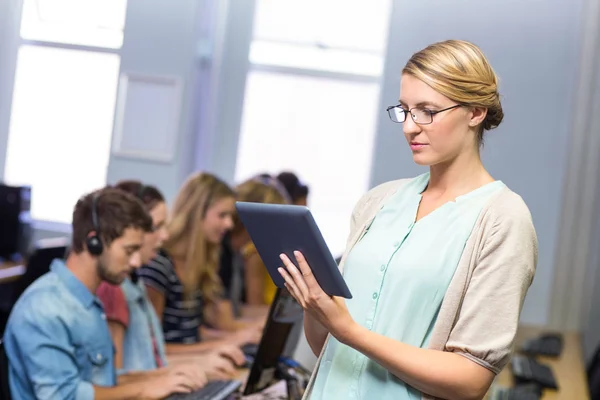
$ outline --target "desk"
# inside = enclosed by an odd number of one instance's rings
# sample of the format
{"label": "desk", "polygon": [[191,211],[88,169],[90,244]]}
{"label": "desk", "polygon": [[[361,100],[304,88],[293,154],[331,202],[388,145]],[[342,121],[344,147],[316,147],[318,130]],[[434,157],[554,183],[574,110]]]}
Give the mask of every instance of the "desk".
{"label": "desk", "polygon": [[[558,383],[559,391],[548,390],[544,390],[542,400],[589,400],[588,386],[584,360],[582,352],[580,337],[579,333],[569,332],[563,333],[564,341],[564,346],[560,358],[536,357],[540,362],[548,365],[552,368]],[[525,339],[533,337],[549,330],[540,327],[528,326],[520,326],[516,338],[516,350]],[[510,365],[507,365],[503,371],[497,376],[494,385],[507,386],[512,386],[513,382]]]}
{"label": "desk", "polygon": [[17,263],[7,262],[0,262],[0,284],[11,282],[21,277],[25,272],[25,267]]}

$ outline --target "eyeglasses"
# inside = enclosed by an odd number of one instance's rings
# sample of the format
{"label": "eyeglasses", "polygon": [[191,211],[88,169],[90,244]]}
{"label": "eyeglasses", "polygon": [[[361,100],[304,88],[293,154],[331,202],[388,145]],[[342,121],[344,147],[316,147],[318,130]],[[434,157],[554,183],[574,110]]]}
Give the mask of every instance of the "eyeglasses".
{"label": "eyeglasses", "polygon": [[401,123],[405,122],[407,114],[410,113],[412,120],[417,124],[422,125],[431,124],[433,121],[433,116],[442,112],[457,108],[462,106],[459,104],[440,110],[435,111],[419,107],[414,107],[409,110],[405,110],[401,105],[389,106],[386,110],[391,120],[396,123]]}

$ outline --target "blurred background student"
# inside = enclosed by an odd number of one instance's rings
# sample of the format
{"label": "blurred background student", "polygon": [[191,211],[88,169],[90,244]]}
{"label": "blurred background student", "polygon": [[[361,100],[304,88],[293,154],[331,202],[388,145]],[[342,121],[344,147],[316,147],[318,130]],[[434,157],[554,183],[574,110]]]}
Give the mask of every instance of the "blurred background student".
{"label": "blurred background student", "polygon": [[168,237],[158,255],[140,269],[140,274],[146,286],[149,297],[162,324],[168,354],[183,353],[213,349],[225,344],[243,345],[260,341],[261,325],[256,326],[234,319],[230,304],[222,300],[223,288],[218,272],[220,245],[225,235],[233,226],[233,220],[235,196],[233,190],[225,183],[213,175],[205,173],[195,173],[188,178],[181,188],[175,200],[167,227]]}
{"label": "blurred background student", "polygon": [[[179,370],[200,370],[206,373],[209,379],[223,379],[235,373],[235,363],[241,365],[244,361],[243,353],[236,347],[224,345],[213,350],[196,354],[191,357],[183,359],[172,356],[167,360],[165,349],[165,342],[160,321],[149,299],[143,282],[138,279],[138,271],[135,267],[130,276],[119,285],[113,285],[105,281],[98,287],[97,294],[103,304],[115,350],[115,366],[119,375],[144,372],[158,373],[170,370],[172,366]],[[164,196],[156,187],[133,180],[120,181],[115,187],[136,196],[142,203],[152,220],[152,228],[150,232],[145,233],[143,245],[140,251],[142,264],[147,264],[157,255],[168,236],[167,223],[168,212]]]}

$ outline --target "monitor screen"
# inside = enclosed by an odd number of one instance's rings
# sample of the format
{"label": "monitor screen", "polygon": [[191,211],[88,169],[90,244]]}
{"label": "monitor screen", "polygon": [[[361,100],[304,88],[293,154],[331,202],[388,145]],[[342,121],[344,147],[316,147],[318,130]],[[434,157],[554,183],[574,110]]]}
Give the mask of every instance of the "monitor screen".
{"label": "monitor screen", "polygon": [[268,319],[264,329],[260,344],[259,344],[244,391],[244,395],[252,394],[262,390],[268,386],[276,377],[276,373],[279,360],[287,346],[289,340],[297,340],[298,338],[294,335],[289,335],[297,324],[302,324],[303,318],[303,309],[289,293],[286,289],[282,289],[278,288],[273,302],[270,309]]}

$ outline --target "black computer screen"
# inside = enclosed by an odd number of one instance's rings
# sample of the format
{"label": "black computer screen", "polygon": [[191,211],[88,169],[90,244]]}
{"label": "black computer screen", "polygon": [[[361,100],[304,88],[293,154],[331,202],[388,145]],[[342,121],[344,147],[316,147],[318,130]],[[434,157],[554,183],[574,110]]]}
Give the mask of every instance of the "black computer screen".
{"label": "black computer screen", "polygon": [[270,309],[268,318],[245,388],[244,395],[252,394],[262,390],[268,386],[274,379],[279,361],[287,342],[290,337],[290,333],[296,324],[302,323],[303,317],[303,310],[287,290],[278,288],[273,302]]}

